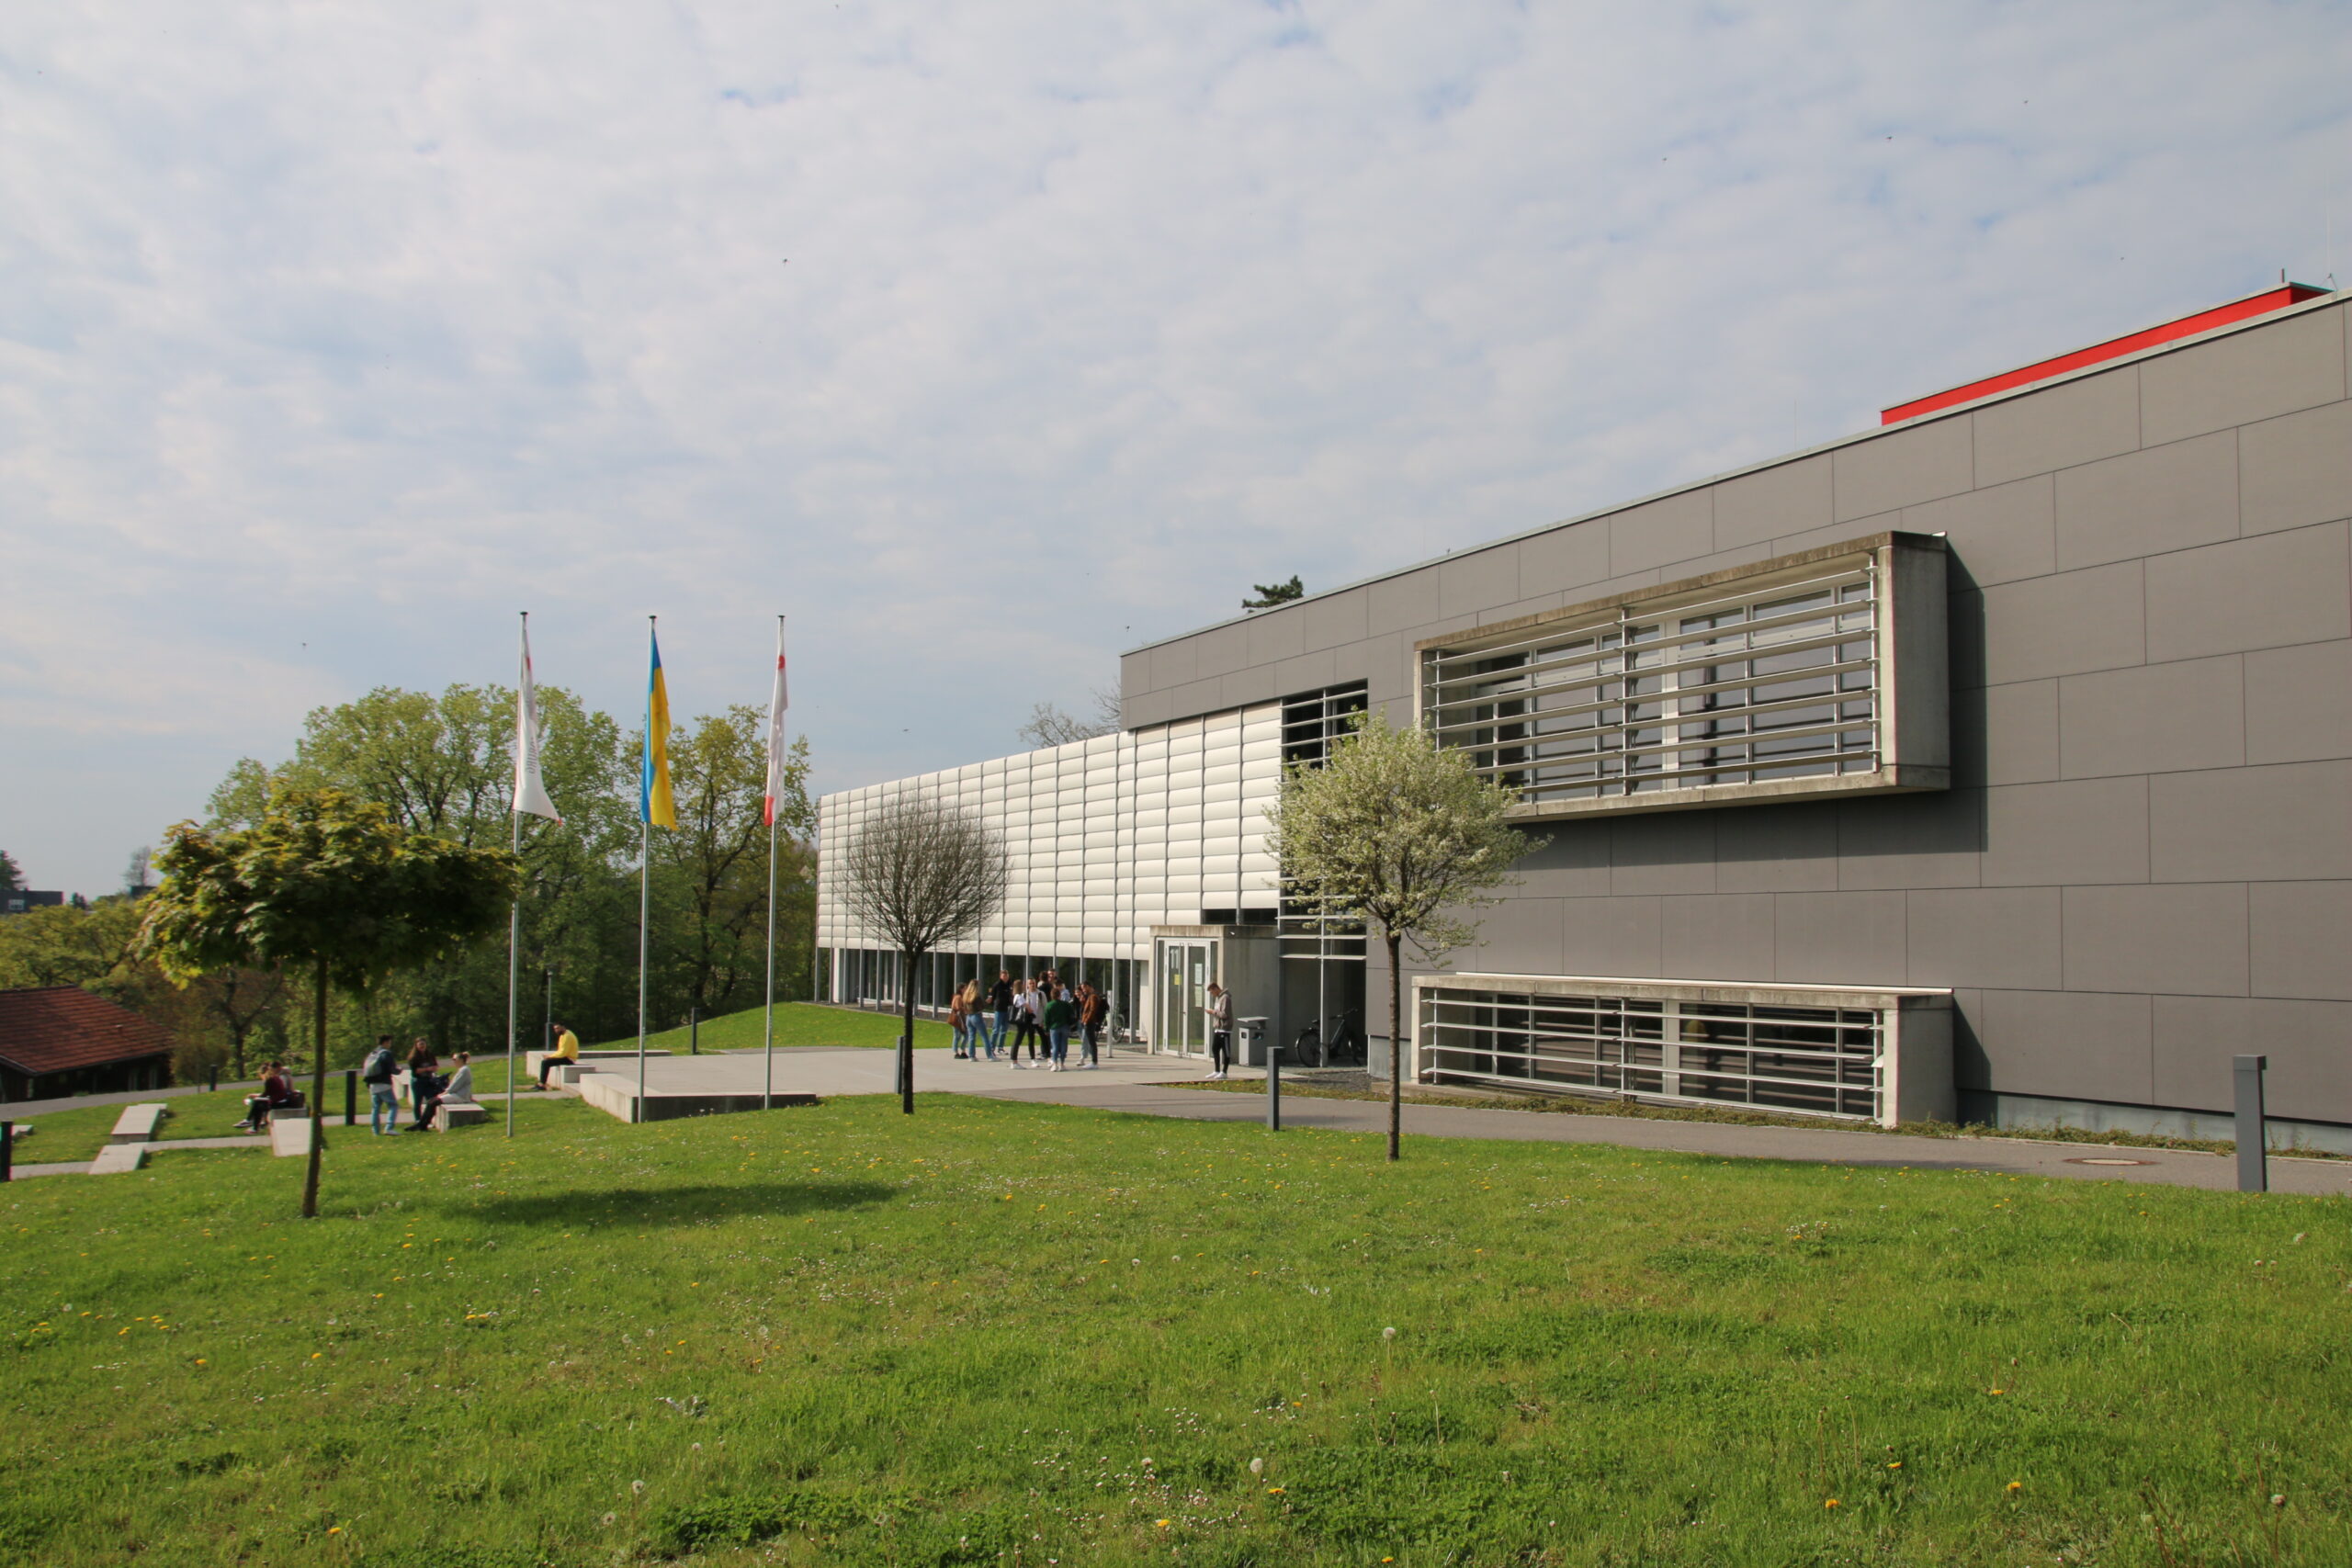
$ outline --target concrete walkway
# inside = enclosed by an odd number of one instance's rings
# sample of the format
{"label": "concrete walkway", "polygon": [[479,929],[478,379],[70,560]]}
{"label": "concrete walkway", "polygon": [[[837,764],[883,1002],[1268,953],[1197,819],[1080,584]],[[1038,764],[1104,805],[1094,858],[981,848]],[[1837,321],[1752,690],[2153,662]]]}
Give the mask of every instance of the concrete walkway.
{"label": "concrete walkway", "polygon": [[[2188,1151],[1993,1138],[1929,1138],[1832,1127],[1777,1127],[1412,1104],[1403,1108],[1408,1135],[1607,1145],[1721,1156],[1922,1169],[1969,1169],[2049,1178],[2115,1179],[2226,1190],[2235,1188],[2233,1157]],[[945,1049],[916,1052],[917,1089],[1200,1121],[1263,1122],[1264,1095],[1170,1087],[1171,1080],[1200,1078],[1205,1070],[1198,1061],[1125,1051],[1108,1058],[1101,1069],[1055,1072],[956,1060]],[[894,1093],[893,1054],[888,1050],[805,1048],[775,1054],[775,1089],[827,1096]],[[649,1060],[647,1077],[653,1094],[757,1094],[763,1078],[757,1050]],[[1387,1107],[1373,1101],[1286,1096],[1283,1106],[1284,1128],[1385,1134]],[[2352,1162],[2274,1157],[2270,1164],[2273,1190],[2301,1194],[2352,1194]],[[616,1087],[634,1091],[636,1063],[615,1063]]]}

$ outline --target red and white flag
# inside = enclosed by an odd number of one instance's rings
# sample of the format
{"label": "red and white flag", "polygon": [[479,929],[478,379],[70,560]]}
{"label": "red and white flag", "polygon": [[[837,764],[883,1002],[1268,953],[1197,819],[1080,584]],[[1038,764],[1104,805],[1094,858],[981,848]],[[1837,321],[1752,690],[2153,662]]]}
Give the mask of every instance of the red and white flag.
{"label": "red and white flag", "polygon": [[775,824],[786,775],[785,719],[788,703],[784,616],[779,615],[774,686],[769,719],[764,822],[772,827]]}
{"label": "red and white flag", "polygon": [[520,675],[514,753],[514,813],[536,815],[560,823],[562,819],[547,793],[541,773],[540,725],[532,663],[527,642],[527,614],[523,616]]}

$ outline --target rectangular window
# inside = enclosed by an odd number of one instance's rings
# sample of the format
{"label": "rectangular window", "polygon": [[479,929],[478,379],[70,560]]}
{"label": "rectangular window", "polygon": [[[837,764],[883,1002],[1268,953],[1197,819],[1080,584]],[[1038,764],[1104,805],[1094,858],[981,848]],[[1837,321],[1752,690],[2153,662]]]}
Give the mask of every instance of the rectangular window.
{"label": "rectangular window", "polygon": [[1894,1123],[1898,1120],[1949,1119],[1953,1114],[1949,991],[1922,988],[1883,990],[1830,986],[1736,986],[1467,975],[1415,978],[1418,1070],[1427,1080]]}
{"label": "rectangular window", "polygon": [[1420,644],[1419,719],[1443,745],[1468,753],[1476,769],[1517,796],[1521,817],[1560,817],[1603,810],[1659,810],[1832,791],[1939,789],[1950,784],[1943,541],[1926,536],[1885,534],[1522,618]]}

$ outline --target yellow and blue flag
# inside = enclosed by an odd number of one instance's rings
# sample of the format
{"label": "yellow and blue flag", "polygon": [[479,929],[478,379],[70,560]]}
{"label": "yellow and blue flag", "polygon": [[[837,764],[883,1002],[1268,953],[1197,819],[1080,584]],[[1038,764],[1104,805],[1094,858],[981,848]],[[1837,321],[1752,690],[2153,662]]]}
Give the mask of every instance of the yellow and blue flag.
{"label": "yellow and blue flag", "polygon": [[657,635],[650,631],[651,649],[647,714],[640,787],[640,821],[675,830],[676,822],[666,745],[671,725],[668,701]]}

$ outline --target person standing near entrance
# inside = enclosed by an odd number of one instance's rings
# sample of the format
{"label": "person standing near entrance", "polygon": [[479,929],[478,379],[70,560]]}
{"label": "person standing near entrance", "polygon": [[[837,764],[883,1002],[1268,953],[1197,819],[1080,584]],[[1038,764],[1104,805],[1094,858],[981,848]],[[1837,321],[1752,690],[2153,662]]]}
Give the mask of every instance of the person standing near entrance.
{"label": "person standing near entrance", "polygon": [[1209,1076],[1212,1080],[1225,1080],[1228,1076],[1233,1022],[1233,1010],[1230,993],[1214,981],[1207,986],[1207,1021],[1210,1036],[1213,1072]]}
{"label": "person standing near entrance", "polygon": [[1042,1011],[1042,1021],[1047,1035],[1052,1071],[1058,1072],[1065,1070],[1071,1028],[1077,1018],[1077,1010],[1069,990],[1057,987],[1050,1001],[1046,1003]]}
{"label": "person standing near entrance", "polygon": [[1080,985],[1078,1002],[1080,1021],[1083,1032],[1083,1063],[1090,1068],[1099,1067],[1099,1048],[1102,1030],[1108,1014],[1108,1000],[1102,992],[1090,985]]}
{"label": "person standing near entrance", "polygon": [[998,1049],[1006,1043],[1006,1032],[1010,1021],[1014,999],[1014,991],[1009,971],[1001,969],[989,994],[989,1007],[993,1015],[994,1031],[987,1048],[989,1061],[995,1061]]}

